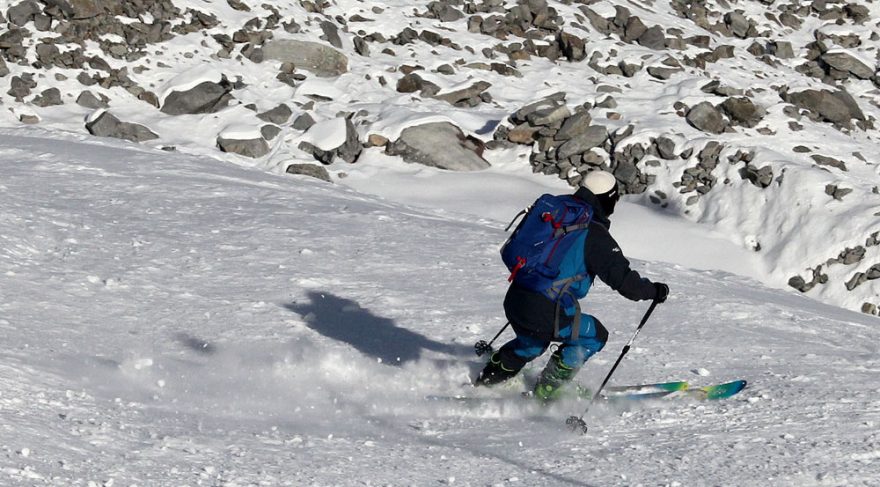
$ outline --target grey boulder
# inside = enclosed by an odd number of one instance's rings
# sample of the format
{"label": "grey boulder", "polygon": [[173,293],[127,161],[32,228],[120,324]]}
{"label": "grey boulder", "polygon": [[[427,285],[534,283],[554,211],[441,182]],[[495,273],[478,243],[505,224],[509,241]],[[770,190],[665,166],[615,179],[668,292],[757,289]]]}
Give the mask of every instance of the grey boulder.
{"label": "grey boulder", "polygon": [[820,60],[829,66],[839,71],[848,73],[860,79],[870,79],[875,73],[875,69],[867,65],[851,55],[844,52],[829,52],[821,55]]}
{"label": "grey boulder", "polygon": [[106,111],[94,120],[86,124],[86,128],[90,134],[101,137],[106,137],[117,138],[127,140],[134,142],[141,142],[158,138],[158,135],[154,133],[145,126],[133,123],[123,122],[109,112]]}
{"label": "grey boulder", "polygon": [[328,171],[322,166],[315,164],[290,164],[286,169],[286,173],[291,174],[308,176],[328,182],[332,182]]}
{"label": "grey boulder", "polygon": [[593,125],[588,127],[581,133],[573,137],[558,147],[556,154],[557,160],[565,160],[572,156],[585,153],[593,148],[603,145],[608,138],[608,132],[606,127],[601,125]]}
{"label": "grey boulder", "polygon": [[805,90],[795,93],[783,93],[782,97],[786,102],[791,103],[799,108],[809,110],[824,120],[841,126],[850,127],[852,119],[865,121],[865,116],[854,99],[845,91],[832,92],[827,90]]}
{"label": "grey boulder", "polygon": [[701,102],[692,108],[687,112],[686,119],[689,124],[701,131],[714,134],[719,134],[725,131],[727,124],[722,115],[710,102]]}
{"label": "grey boulder", "polygon": [[416,126],[409,127],[403,130],[399,138],[386,146],[386,152],[390,155],[400,155],[405,162],[416,163],[438,168],[457,171],[473,171],[487,169],[490,165],[480,154],[482,146],[479,142],[465,136],[459,128],[448,122],[435,122]]}
{"label": "grey boulder", "polygon": [[161,109],[163,113],[171,115],[214,113],[226,108],[233,98],[231,94],[232,86],[225,78],[220,83],[212,82],[203,82],[186,91],[172,91],[165,99]]}
{"label": "grey boulder", "polygon": [[268,154],[270,149],[268,144],[263,138],[249,139],[231,139],[218,137],[217,144],[221,151],[229,153],[233,153],[252,158],[258,158]]}
{"label": "grey boulder", "polygon": [[309,71],[320,77],[335,77],[347,72],[348,59],[343,53],[329,46],[320,43],[287,39],[268,41],[263,47],[264,59],[293,63],[297,68]]}

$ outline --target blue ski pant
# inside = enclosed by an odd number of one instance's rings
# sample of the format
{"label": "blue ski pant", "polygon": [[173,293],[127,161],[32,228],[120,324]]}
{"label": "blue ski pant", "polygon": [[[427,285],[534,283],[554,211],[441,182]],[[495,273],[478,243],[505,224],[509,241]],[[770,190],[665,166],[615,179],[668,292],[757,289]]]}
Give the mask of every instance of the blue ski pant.
{"label": "blue ski pant", "polygon": [[[599,320],[588,314],[582,314],[579,333],[577,337],[571,337],[572,328],[570,324],[560,330],[557,341],[561,341],[558,351],[561,356],[563,364],[571,368],[579,368],[593,355],[602,349],[607,341],[608,333]],[[498,357],[504,367],[510,370],[519,370],[527,363],[542,355],[552,342],[527,334],[517,332],[517,337],[503,345],[498,353]]]}

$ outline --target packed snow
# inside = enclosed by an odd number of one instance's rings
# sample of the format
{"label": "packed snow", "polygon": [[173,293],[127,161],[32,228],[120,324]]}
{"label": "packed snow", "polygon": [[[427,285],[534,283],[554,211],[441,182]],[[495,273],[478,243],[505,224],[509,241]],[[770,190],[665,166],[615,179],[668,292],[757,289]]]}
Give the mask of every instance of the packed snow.
{"label": "packed snow", "polygon": [[[878,383],[880,334],[873,317],[820,304],[791,291],[766,288],[755,280],[719,270],[700,270],[658,259],[633,259],[636,270],[671,285],[671,299],[657,309],[611,382],[618,385],[675,379],[702,385],[743,378],[750,386],[734,398],[719,402],[660,401],[623,407],[599,404],[585,418],[591,429],[585,437],[567,431],[564,418],[584,411],[585,403],[568,400],[547,409],[514,399],[523,382],[489,393],[512,399],[478,408],[427,400],[426,395],[482,394],[465,385],[482,366],[471,347],[478,339],[490,339],[504,323],[501,305],[507,275],[497,254],[505,223],[494,216],[515,213],[525,200],[554,189],[530,174],[485,174],[476,186],[518,188],[505,198],[487,202],[485,219],[458,212],[455,200],[437,212],[406,206],[308,178],[276,175],[206,158],[30,129],[0,130],[0,243],[0,331],[4,345],[0,362],[0,485],[787,485],[877,485],[880,456]],[[646,309],[597,284],[584,305],[612,330],[608,346],[579,374],[580,383],[597,387]],[[656,228],[657,215],[625,203],[615,215],[613,229]],[[668,244],[711,254],[713,240],[670,231]],[[452,196],[460,180],[436,169],[425,197],[440,199],[445,187]],[[634,256],[651,245],[633,235],[622,239],[624,250]],[[542,358],[527,375],[532,379],[544,362]]]}
{"label": "packed snow", "polygon": [[[583,63],[534,57],[514,61],[493,52],[519,74],[511,76],[476,68],[502,40],[470,31],[467,19],[445,22],[423,16],[430,1],[320,2],[277,1],[238,10],[233,2],[172,2],[217,18],[217,26],[150,46],[130,61],[107,55],[98,38],[57,47],[99,57],[158,98],[224,77],[236,85],[233,104],[219,113],[169,116],[120,86],[88,86],[111,107],[89,109],[74,102],[85,88],[77,74],[107,74],[103,69],[39,66],[34,47],[58,32],[33,30],[23,38],[26,58],[6,63],[5,87],[13,77],[33,72],[39,87],[23,101],[0,89],[0,434],[0,486],[324,486],[383,485],[524,486],[880,486],[880,331],[876,318],[856,311],[880,295],[880,279],[867,281],[852,294],[842,284],[879,261],[880,245],[870,246],[859,265],[825,267],[832,283],[799,294],[787,282],[878,233],[876,130],[843,130],[798,115],[798,132],[778,90],[828,89],[830,85],[796,71],[817,36],[860,35],[863,45],[831,49],[874,67],[878,6],[869,6],[873,21],[858,25],[806,16],[801,29],[779,28],[769,19],[767,2],[706,2],[716,12],[740,11],[779,40],[791,40],[797,57],[766,62],[746,51],[755,40],[710,35],[710,48],[733,46],[734,57],[679,72],[662,82],[641,70],[631,77],[600,74]],[[541,194],[571,192],[567,181],[532,173],[529,145],[485,150],[490,169],[465,174],[406,163],[377,147],[365,148],[354,165],[338,160],[327,167],[334,184],[284,173],[290,163],[318,163],[299,143],[329,150],[346,140],[344,117],[351,117],[362,143],[375,134],[395,141],[407,127],[445,120],[484,142],[520,107],[563,90],[570,109],[614,99],[613,108],[593,107],[592,119],[612,132],[637,127],[620,146],[668,137],[678,153],[723,142],[715,189],[692,205],[675,185],[694,159],[680,158],[638,168],[656,181],[645,194],[625,196],[613,218],[612,232],[639,272],[671,287],[671,299],[658,307],[610,382],[612,386],[684,379],[697,386],[745,378],[749,387],[729,400],[714,402],[678,400],[596,405],[584,416],[590,431],[583,437],[566,430],[565,418],[585,412],[586,402],[568,399],[547,408],[519,400],[518,393],[531,387],[547,356],[510,384],[487,392],[468,386],[486,360],[473,354],[474,342],[491,339],[506,323],[501,305],[509,275],[497,254],[510,218]],[[321,20],[339,22],[349,71],[337,77],[306,76],[291,86],[278,80],[280,63],[242,58],[243,42],[226,58],[215,35],[230,35],[271,11],[298,22],[300,31],[273,30],[275,38],[322,42]],[[647,308],[597,284],[583,304],[611,330],[609,343],[576,378],[584,387],[598,387]],[[759,126],[711,136],[685,123],[675,104],[719,103],[725,98],[701,90],[710,79],[743,91],[768,112]],[[582,4],[552,3],[601,65],[659,66],[670,54],[597,33],[583,18]],[[216,139],[261,137],[259,114],[283,103],[293,110],[265,156],[255,159],[219,152]],[[446,93],[485,80],[492,100],[468,108],[394,89],[407,65]],[[160,136],[139,145],[88,136],[84,126],[107,110]],[[643,22],[690,36],[708,33],[672,12],[669,2],[626,4]],[[376,33],[390,39],[406,28],[438,32],[466,49],[423,43],[370,42],[370,56],[355,54],[352,36]],[[870,120],[880,118],[876,85],[868,79],[841,80]],[[741,152],[752,153],[755,167],[772,166],[775,182],[762,190],[744,179],[737,164],[724,162]],[[50,86],[61,90],[63,105],[40,107],[32,99]],[[456,395],[503,398],[477,406],[426,398]],[[810,156],[819,154],[846,162],[847,170],[817,166]],[[617,2],[598,1],[588,7],[606,18],[615,16]],[[305,132],[291,125],[303,113],[318,122]],[[673,57],[694,57],[706,50],[688,45]],[[846,199],[832,198],[828,186],[854,190]],[[650,200],[658,189],[668,193],[662,206]],[[0,0],[1,13],[21,2]],[[113,33],[102,41],[126,41]]]}

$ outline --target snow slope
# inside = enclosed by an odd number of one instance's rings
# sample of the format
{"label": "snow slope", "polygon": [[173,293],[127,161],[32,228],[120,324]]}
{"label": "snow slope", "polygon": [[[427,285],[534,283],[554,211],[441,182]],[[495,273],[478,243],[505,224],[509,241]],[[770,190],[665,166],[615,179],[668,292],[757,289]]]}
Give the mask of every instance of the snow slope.
{"label": "snow slope", "polygon": [[[406,127],[434,121],[451,121],[469,135],[488,141],[512,112],[547,95],[564,91],[569,109],[590,105],[593,121],[613,131],[633,127],[633,134],[617,142],[616,152],[661,136],[675,142],[675,157],[664,161],[648,154],[638,161],[638,171],[655,178],[646,193],[627,198],[671,218],[675,226],[723,237],[717,249],[697,256],[663,244],[634,250],[633,255],[704,268],[719,268],[748,276],[773,287],[789,289],[790,279],[799,277],[813,284],[814,273],[828,277],[806,292],[812,299],[877,314],[880,279],[871,279],[852,289],[860,275],[876,275],[880,261],[878,201],[877,129],[841,129],[811,119],[779,96],[782,91],[846,89],[871,123],[880,118],[877,84],[848,75],[829,84],[803,73],[820,39],[829,53],[846,53],[873,71],[880,38],[876,33],[880,6],[869,2],[769,2],[755,0],[691,2],[550,2],[564,31],[584,41],[584,60],[573,62],[530,55],[512,56],[527,40],[513,35],[503,39],[477,32],[472,9],[481,17],[506,16],[517,1],[444,2],[469,15],[446,23],[426,14],[434,1],[362,0],[253,2],[176,0],[162,3],[177,8],[182,14],[164,26],[149,14],[115,19],[147,29],[179,27],[192,21],[196,12],[217,21],[204,30],[171,36],[168,41],[143,45],[143,36],[132,34],[131,57],[110,53],[125,40],[118,34],[65,41],[63,21],[54,19],[40,31],[35,18],[24,23],[21,50],[0,68],[3,86],[13,86],[29,75],[35,87],[19,99],[5,87],[0,92],[0,127],[19,128],[27,121],[55,133],[87,134],[85,123],[106,110],[82,107],[75,102],[84,90],[107,99],[110,112],[126,122],[142,124],[159,135],[145,147],[174,149],[195,156],[207,156],[279,174],[292,163],[316,163],[314,157],[299,148],[303,141],[327,148],[344,140],[342,116],[350,113],[362,143],[375,134],[394,140]],[[330,168],[335,182],[406,204],[458,211],[472,208],[475,194],[480,207],[489,194],[479,192],[480,176],[460,177],[455,196],[425,191],[435,178],[414,179],[404,191],[401,177],[416,172],[398,160],[386,161],[381,147],[367,148],[356,165],[338,162]],[[339,49],[348,59],[348,72],[326,79],[297,68],[304,79],[290,85],[278,79],[280,61],[253,62],[243,52],[257,48],[267,39],[308,41],[328,45],[327,22],[340,37]],[[684,120],[682,105],[692,107],[701,102],[723,103],[729,96],[702,91],[711,81],[750,99],[768,113],[757,126],[712,135],[692,127]],[[218,113],[170,116],[138,97],[150,92],[158,105],[171,93],[223,78],[236,82],[231,105]],[[623,7],[646,26],[662,26],[670,40],[704,37],[704,43],[686,43],[678,48],[653,49],[601,32],[585,17],[587,8],[607,19]],[[252,138],[267,123],[256,116],[283,103],[293,112],[289,120],[279,123],[268,154],[257,159],[219,152],[217,137]],[[444,93],[487,81],[491,100],[466,109],[425,95],[397,92],[397,82],[412,69]],[[697,163],[697,154],[712,141],[723,144],[719,165],[711,173],[718,183],[708,194],[684,193],[678,184]],[[758,37],[739,37],[704,28],[676,12],[675,5],[705,6],[713,25],[736,13],[752,23]],[[486,154],[493,164],[492,180],[500,173],[530,171],[528,159],[534,148],[524,144],[513,149],[489,149]],[[62,52],[81,50],[81,56],[101,60],[75,69],[40,60],[38,49],[51,39]],[[762,190],[743,178],[742,154],[748,154],[752,168],[772,170],[774,183]],[[85,86],[80,78],[109,77],[109,70],[123,70],[133,85],[128,89],[106,82]],[[407,30],[445,38],[444,43],[397,39]],[[791,57],[764,54],[768,45],[781,41],[791,43]],[[49,89],[60,89],[60,105],[40,106],[36,99]],[[292,126],[292,121],[306,113],[319,124],[307,133]],[[556,41],[553,32],[531,32],[529,41],[543,46]],[[847,264],[828,264],[846,252],[861,248],[863,257]],[[640,67],[628,77],[603,71],[622,63]],[[728,53],[698,69],[693,60],[717,50]],[[0,0],[0,11],[9,21],[20,0]],[[818,167],[813,155],[837,160],[848,169]],[[796,10],[800,28],[778,23],[778,17]],[[649,74],[649,68],[681,67],[665,79]],[[864,7],[866,19],[835,13],[845,8]],[[507,75],[484,68],[494,62],[519,75]],[[507,187],[501,197],[529,198]],[[558,188],[557,176],[549,176],[540,185]],[[371,53],[358,53],[354,40],[363,41]],[[227,48],[218,38],[242,37]],[[662,192],[663,209],[650,201]],[[93,2],[72,2],[86,11]],[[298,26],[287,31],[282,25],[291,21]],[[546,2],[526,2],[536,8]]]}
{"label": "snow slope", "polygon": [[[751,385],[733,400],[715,403],[662,402],[627,408],[599,406],[589,413],[590,435],[577,437],[564,429],[564,418],[583,411],[584,403],[565,402],[548,409],[515,404],[477,409],[425,401],[425,395],[471,392],[461,386],[482,366],[470,350],[476,339],[489,339],[504,322],[500,303],[506,285],[496,246],[505,238],[500,224],[450,212],[417,210],[307,178],[284,177],[208,159],[72,135],[61,137],[36,129],[0,131],[0,341],[0,485],[226,485],[579,485],[777,485],[864,486],[880,484],[879,330],[873,317],[835,308],[725,272],[693,269],[654,261],[634,261],[638,271],[671,284],[672,298],[658,309],[612,381],[617,384],[685,378],[700,385],[745,377]],[[610,343],[579,376],[581,383],[596,386],[609,368],[646,308],[597,285],[586,304],[611,330]]]}

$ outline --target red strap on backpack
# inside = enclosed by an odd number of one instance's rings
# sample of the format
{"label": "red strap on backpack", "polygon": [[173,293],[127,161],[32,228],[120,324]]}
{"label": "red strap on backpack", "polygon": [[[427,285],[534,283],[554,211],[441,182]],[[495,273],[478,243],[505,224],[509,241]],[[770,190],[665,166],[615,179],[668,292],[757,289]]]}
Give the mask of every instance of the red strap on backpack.
{"label": "red strap on backpack", "polygon": [[507,282],[512,282],[520,269],[525,266],[526,262],[527,262],[525,258],[517,256],[517,263],[512,270]]}

